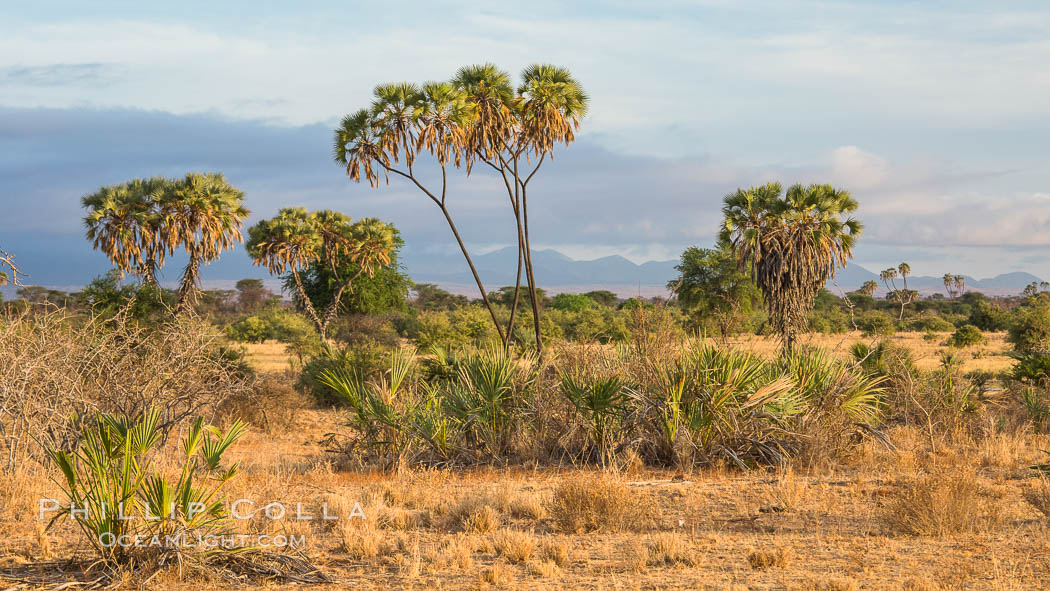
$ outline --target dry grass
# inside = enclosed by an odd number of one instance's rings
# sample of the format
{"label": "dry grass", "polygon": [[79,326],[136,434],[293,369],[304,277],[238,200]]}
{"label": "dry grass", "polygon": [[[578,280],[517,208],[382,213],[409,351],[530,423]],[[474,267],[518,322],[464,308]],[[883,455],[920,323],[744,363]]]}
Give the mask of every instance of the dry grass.
{"label": "dry grass", "polygon": [[886,520],[894,531],[919,536],[933,536],[940,537],[984,531],[995,526],[1000,520],[1000,511],[994,500],[990,498],[978,482],[976,473],[971,469],[954,468],[941,470],[925,476],[904,480],[887,507]]}
{"label": "dry grass", "polygon": [[464,532],[476,534],[482,534],[492,532],[500,526],[501,522],[499,511],[482,499],[468,498],[460,503],[453,511],[452,515],[454,523]]}
{"label": "dry grass", "polygon": [[[967,372],[976,370],[998,372],[1008,369],[1015,362],[1007,355],[1013,348],[1005,341],[1006,334],[1002,332],[987,332],[985,344],[961,352],[963,360],[962,370]],[[929,370],[940,366],[940,353],[950,350],[944,343],[950,333],[944,333],[935,341],[927,341],[923,332],[900,332],[882,338],[896,345],[910,350],[919,369]],[[870,342],[872,338],[856,333],[851,335],[810,333],[799,337],[799,344],[827,349],[843,359],[850,355],[850,347],[857,342]],[[729,339],[730,343],[769,357],[775,356],[779,346],[775,339],[765,336],[747,335]]]}
{"label": "dry grass", "polygon": [[536,540],[532,534],[516,530],[499,530],[492,535],[492,543],[497,555],[515,564],[529,561],[536,552]]}
{"label": "dry grass", "polygon": [[660,533],[651,537],[646,545],[647,551],[647,566],[697,566],[700,562],[699,552],[688,543],[680,533]]}
{"label": "dry grass", "polygon": [[598,531],[620,531],[640,521],[645,513],[645,508],[636,494],[624,483],[606,475],[583,474],[569,477],[556,488],[552,497],[550,510],[559,529],[568,533],[578,533]]}
{"label": "dry grass", "polygon": [[1024,490],[1024,497],[1026,501],[1046,518],[1050,518],[1050,479],[1044,477],[1040,477]]}
{"label": "dry grass", "polygon": [[785,567],[789,564],[792,554],[790,550],[782,547],[772,547],[768,548],[761,548],[755,549],[748,553],[747,557],[747,561],[751,568],[755,570],[764,570],[772,568],[781,568]]}
{"label": "dry grass", "polygon": [[247,358],[252,367],[257,371],[265,373],[280,373],[292,368],[292,357],[287,351],[287,346],[283,343],[272,341],[267,341],[263,343],[239,343],[238,346],[244,349]]}
{"label": "dry grass", "polygon": [[849,578],[831,577],[825,578],[814,578],[808,579],[801,584],[790,586],[788,591],[856,591],[858,587],[855,581]]}
{"label": "dry grass", "polygon": [[[1050,482],[1029,478],[1028,468],[1050,444],[1050,437],[1022,429],[983,429],[963,436],[931,438],[921,425],[885,428],[893,449],[875,443],[865,444],[842,463],[811,470],[739,471],[716,467],[686,474],[631,462],[630,484],[618,476],[587,471],[513,467],[410,471],[395,475],[346,468],[324,451],[324,434],[345,430],[344,411],[312,408],[297,411],[291,428],[255,428],[230,452],[241,473],[227,485],[229,497],[304,503],[315,515],[326,502],[330,513],[348,514],[357,501],[363,505],[368,521],[271,523],[261,519],[235,523],[237,531],[302,531],[309,543],[301,552],[335,582],[328,588],[397,589],[670,589],[796,589],[800,591],[987,589],[1050,589],[1048,521],[1037,517],[1050,506]],[[80,535],[63,519],[45,533],[35,519],[40,496],[59,496],[53,472],[30,462],[0,480],[0,573],[20,572],[49,555],[64,562],[84,554]],[[222,579],[174,570],[145,583],[128,574],[119,589],[228,589]],[[276,589],[277,583],[240,583]],[[174,458],[175,447],[168,445],[161,453]]]}

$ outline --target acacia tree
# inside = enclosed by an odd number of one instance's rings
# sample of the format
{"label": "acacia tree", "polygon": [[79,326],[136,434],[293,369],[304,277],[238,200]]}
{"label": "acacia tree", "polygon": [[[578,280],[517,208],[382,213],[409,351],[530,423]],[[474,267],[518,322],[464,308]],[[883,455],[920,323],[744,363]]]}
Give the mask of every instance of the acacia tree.
{"label": "acacia tree", "polygon": [[153,178],[132,180],[121,184],[103,187],[97,192],[82,198],[82,204],[89,210],[85,220],[88,238],[96,249],[101,250],[121,272],[136,275],[147,285],[157,286],[156,272],[163,266],[165,258],[181,248],[189,258],[178,289],[177,311],[189,309],[195,304],[200,290],[200,272],[202,265],[209,263],[242,239],[240,228],[249,211],[242,206],[244,193],[229,184],[219,173],[191,173],[180,179]]}
{"label": "acacia tree", "polygon": [[[910,290],[907,285],[907,277],[910,273],[910,266],[905,262],[901,262],[897,268],[888,268],[880,273],[880,278],[888,290],[887,299],[891,298],[897,301],[900,306],[899,320],[902,320],[905,306],[915,301],[918,297],[918,292],[914,290]],[[903,285],[903,289],[898,289],[895,281],[898,276],[902,279]]]}
{"label": "acacia tree", "polygon": [[702,320],[711,318],[716,324],[723,341],[726,342],[732,328],[761,301],[761,295],[748,274],[740,268],[730,248],[726,244],[714,249],[689,248],[684,251],[676,268],[680,273],[680,277],[668,283],[668,288],[673,290],[682,307]]}
{"label": "acacia tree", "polygon": [[[541,352],[540,313],[530,249],[527,186],[559,142],[567,145],[574,140],[574,132],[586,111],[587,97],[566,70],[548,65],[532,65],[523,72],[521,85],[515,90],[507,73],[490,64],[461,68],[451,82],[382,85],[375,88],[373,105],[345,117],[335,133],[334,155],[352,180],[360,181],[362,176],[375,188],[381,176],[389,183],[390,174],[404,178],[426,195],[440,209],[469,267],[483,301],[505,347],[509,346],[515,319],[523,269],[530,293],[537,347]],[[448,167],[463,168],[468,175],[478,161],[501,175],[517,229],[518,267],[515,294],[506,330],[502,325],[448,208]],[[418,158],[429,154],[440,175],[440,183],[426,184],[418,173]]]}
{"label": "acacia tree", "polygon": [[724,222],[720,233],[722,241],[732,246],[739,263],[749,266],[755,283],[765,297],[772,326],[780,336],[784,354],[792,350],[797,333],[807,327],[807,315],[817,293],[852,256],[852,248],[862,229],[861,223],[849,215],[858,207],[847,191],[835,189],[829,185],[793,185],[784,193],[780,184],[775,182],[745,190],[741,189],[725,197],[723,210]]}
{"label": "acacia tree", "polygon": [[[373,277],[377,269],[390,264],[395,242],[394,232],[391,226],[375,218],[366,218],[355,223],[345,214],[328,210],[309,212],[303,208],[284,208],[274,218],[262,221],[249,229],[249,238],[246,247],[255,265],[264,266],[272,274],[292,274],[301,305],[315,325],[322,339],[327,339],[327,327],[336,316],[344,291],[353,289],[353,284],[363,273]],[[323,266],[337,282],[331,299],[319,313],[305,289],[301,273],[315,263]],[[340,260],[348,256],[357,266],[356,272],[348,275],[342,274]]]}

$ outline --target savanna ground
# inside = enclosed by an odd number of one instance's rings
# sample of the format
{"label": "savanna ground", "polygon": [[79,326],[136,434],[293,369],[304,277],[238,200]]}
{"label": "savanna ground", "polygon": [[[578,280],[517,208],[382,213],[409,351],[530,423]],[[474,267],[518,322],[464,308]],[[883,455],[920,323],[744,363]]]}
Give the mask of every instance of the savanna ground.
{"label": "savanna ground", "polygon": [[[1012,350],[1004,332],[986,332],[984,343],[957,351],[963,372],[978,371],[1000,372],[1007,370],[1014,361],[1008,354]],[[904,347],[910,351],[917,367],[923,370],[933,369],[941,363],[941,355],[953,350],[945,344],[950,333],[934,334],[932,339],[924,332],[898,332],[880,339]],[[274,341],[262,343],[247,343],[242,345],[249,352],[249,360],[258,371],[283,371],[289,368],[291,359],[285,350],[285,344]],[[850,347],[856,342],[872,342],[872,338],[854,332],[846,334],[830,334],[814,333],[801,336],[798,341],[803,345],[826,349],[835,355],[844,359],[850,355]],[[763,356],[774,356],[779,345],[775,338],[766,336],[746,335],[730,337],[727,342],[732,346],[752,351]]]}
{"label": "savanna ground", "polygon": [[[241,531],[303,535],[307,546],[299,551],[332,581],[326,588],[455,589],[678,589],[1037,589],[1050,587],[1050,523],[1036,506],[1050,512],[1050,488],[1029,469],[1050,446],[1047,436],[989,426],[990,435],[976,440],[962,431],[945,433],[916,424],[887,427],[888,441],[867,440],[848,457],[832,465],[803,471],[706,469],[690,473],[646,468],[626,454],[612,470],[564,467],[457,470],[409,470],[398,475],[348,468],[346,457],[328,452],[327,435],[345,430],[345,410],[317,410],[303,400],[288,400],[285,416],[267,417],[269,428],[255,428],[230,452],[242,471],[225,489],[229,498],[248,498],[259,504],[277,501],[316,516],[326,503],[331,514],[348,515],[357,501],[368,518],[333,522],[253,519],[236,524]],[[69,521],[57,522],[49,531],[35,518],[40,497],[62,498],[58,488],[38,464],[27,464],[0,483],[2,509],[0,563],[10,573],[47,560],[85,555],[85,549]],[[238,585],[203,572],[197,575],[166,571],[144,582],[129,576],[121,586],[129,588],[225,588]],[[289,363],[279,344],[249,345],[251,361],[262,371],[281,372]],[[992,335],[981,354],[965,361],[967,370],[996,368],[1007,362],[1001,335]],[[913,349],[918,364],[936,364],[938,344],[924,341],[921,334],[901,334],[892,338]],[[845,351],[834,337],[812,337],[809,342]],[[759,351],[772,351],[772,343],[752,338],[745,344]],[[241,587],[268,587],[255,581]]]}

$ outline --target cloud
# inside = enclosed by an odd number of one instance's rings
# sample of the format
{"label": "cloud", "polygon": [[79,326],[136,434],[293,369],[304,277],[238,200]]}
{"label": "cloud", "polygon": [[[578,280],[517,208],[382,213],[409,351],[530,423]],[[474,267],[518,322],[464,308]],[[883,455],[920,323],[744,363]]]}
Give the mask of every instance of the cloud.
{"label": "cloud", "polygon": [[117,79],[119,75],[119,68],[109,64],[97,63],[59,63],[42,66],[14,66],[0,69],[0,78],[8,84],[39,87],[98,86],[109,83]]}
{"label": "cloud", "polygon": [[[530,194],[533,241],[539,247],[554,247],[580,259],[620,253],[637,261],[673,258],[686,246],[712,244],[719,222],[722,196],[736,189],[773,180],[789,183],[828,182],[850,189],[862,205],[858,215],[867,225],[857,256],[885,266],[894,260],[929,260],[942,266],[949,245],[977,261],[965,271],[985,275],[983,268],[997,269],[994,254],[1004,248],[1025,250],[1050,244],[1050,200],[1044,192],[994,193],[994,188],[1008,172],[966,170],[933,160],[900,162],[853,146],[836,147],[810,163],[792,166],[742,162],[723,156],[667,158],[621,154],[584,140],[562,151],[535,176]],[[284,126],[205,115],[187,115],[129,110],[0,109],[0,150],[11,156],[0,163],[0,192],[6,209],[0,227],[5,247],[18,253],[23,264],[45,269],[64,284],[71,273],[83,281],[107,268],[104,258],[91,254],[81,236],[80,197],[102,185],[154,174],[176,176],[192,170],[219,170],[244,191],[255,221],[290,205],[338,209],[355,217],[376,216],[393,222],[404,232],[408,253],[457,250],[438,211],[413,188],[396,179],[376,189],[349,181],[329,156],[330,129],[325,125]],[[512,243],[513,227],[498,178],[477,167],[471,178],[452,174],[450,206],[465,240],[480,252]],[[209,270],[212,278],[235,278],[253,272],[242,252],[225,255],[222,264]]]}

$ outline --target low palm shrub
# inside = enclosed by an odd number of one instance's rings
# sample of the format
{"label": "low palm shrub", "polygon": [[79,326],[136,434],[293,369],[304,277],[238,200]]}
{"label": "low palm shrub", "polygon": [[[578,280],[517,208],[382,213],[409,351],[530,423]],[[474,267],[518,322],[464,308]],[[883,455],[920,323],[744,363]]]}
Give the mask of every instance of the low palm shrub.
{"label": "low palm shrub", "polygon": [[182,440],[182,468],[178,479],[171,479],[151,470],[152,453],[161,439],[160,410],[153,408],[134,421],[125,415],[100,414],[82,424],[75,451],[46,447],[47,457],[61,470],[62,478],[57,482],[67,498],[67,503],[52,520],[68,515],[77,525],[89,544],[105,562],[119,563],[134,559],[142,550],[125,540],[158,539],[160,543],[147,545],[151,552],[180,553],[185,547],[185,540],[220,533],[226,523],[226,511],[220,491],[236,473],[236,465],[227,468],[222,465],[223,455],[245,432],[246,424],[236,421],[224,434],[198,417]]}
{"label": "low palm shrub", "polygon": [[609,459],[610,446],[620,426],[629,401],[626,384],[617,376],[607,377],[588,377],[563,374],[560,381],[560,391],[572,404],[576,410],[583,418],[587,426],[591,442],[601,463],[605,464]]}

